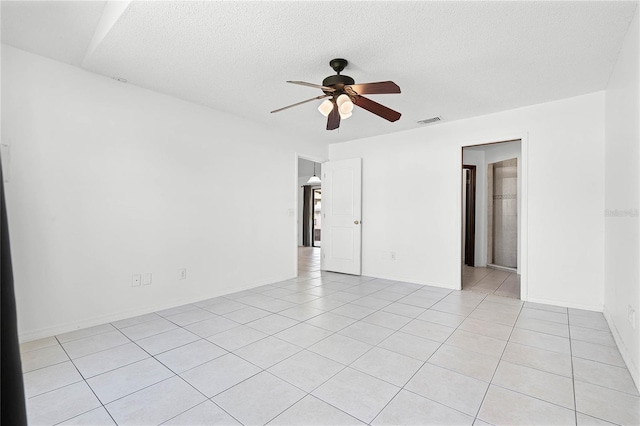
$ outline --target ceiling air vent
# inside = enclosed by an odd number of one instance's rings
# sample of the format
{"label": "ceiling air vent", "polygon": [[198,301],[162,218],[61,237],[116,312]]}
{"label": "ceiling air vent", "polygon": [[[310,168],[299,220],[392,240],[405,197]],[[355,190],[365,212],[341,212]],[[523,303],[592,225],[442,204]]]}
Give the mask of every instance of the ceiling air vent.
{"label": "ceiling air vent", "polygon": [[417,121],[417,123],[423,125],[435,123],[441,121],[441,117],[439,116],[435,116],[437,117],[434,117],[422,120]]}

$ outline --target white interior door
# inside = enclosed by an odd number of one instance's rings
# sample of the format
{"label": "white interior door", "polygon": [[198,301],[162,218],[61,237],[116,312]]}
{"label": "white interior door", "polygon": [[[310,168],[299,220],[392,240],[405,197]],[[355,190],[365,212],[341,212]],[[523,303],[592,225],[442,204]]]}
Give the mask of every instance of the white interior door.
{"label": "white interior door", "polygon": [[353,159],[327,162],[322,164],[322,209],[323,233],[321,266],[322,270],[358,275],[361,275],[361,235],[362,161],[359,157]]}

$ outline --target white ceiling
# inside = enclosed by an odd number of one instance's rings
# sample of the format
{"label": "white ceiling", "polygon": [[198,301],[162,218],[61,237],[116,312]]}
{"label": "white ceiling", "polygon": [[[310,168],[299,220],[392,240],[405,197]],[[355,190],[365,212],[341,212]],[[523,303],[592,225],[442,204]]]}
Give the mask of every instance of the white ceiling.
{"label": "white ceiling", "polygon": [[[254,120],[304,139],[333,143],[419,127],[416,121],[441,114],[445,122],[588,93],[604,89],[638,2],[543,2],[371,2],[365,1],[315,2],[157,1],[115,2],[87,1],[2,1],[2,42],[100,74],[127,79],[130,83]],[[357,83],[392,80],[400,86],[403,93],[369,97],[402,113],[402,119],[393,124],[358,108],[350,119],[343,121],[339,130],[325,131],[326,119],[315,110],[320,100],[275,114],[271,110],[322,94],[321,90],[288,84],[285,80],[302,80],[318,84],[334,71],[327,64],[333,57],[347,58],[350,66],[342,73],[353,77]]]}

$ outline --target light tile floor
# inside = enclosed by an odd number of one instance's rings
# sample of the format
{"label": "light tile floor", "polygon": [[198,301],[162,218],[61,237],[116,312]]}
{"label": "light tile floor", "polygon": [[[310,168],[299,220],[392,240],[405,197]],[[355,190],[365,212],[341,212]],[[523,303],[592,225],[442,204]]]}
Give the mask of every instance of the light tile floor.
{"label": "light tile floor", "polygon": [[277,425],[511,424],[568,425],[640,423],[640,398],[601,314],[531,303],[485,293],[458,291],[378,279],[319,272],[319,250],[300,249],[300,277],[238,293],[23,344],[22,352],[29,421],[31,425],[158,425],[268,424]]}
{"label": "light tile floor", "polygon": [[464,264],[462,274],[463,289],[478,292],[519,299],[520,297],[520,276],[515,273],[483,267],[471,267]]}

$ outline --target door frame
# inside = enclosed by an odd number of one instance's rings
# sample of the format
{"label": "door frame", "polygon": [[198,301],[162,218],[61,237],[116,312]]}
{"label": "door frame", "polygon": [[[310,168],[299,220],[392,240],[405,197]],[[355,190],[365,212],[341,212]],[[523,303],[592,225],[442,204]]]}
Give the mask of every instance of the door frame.
{"label": "door frame", "polygon": [[[322,191],[321,187],[312,187],[312,214],[313,218],[312,225],[312,232],[311,247],[316,248],[321,248],[321,244],[320,246],[316,246],[315,243],[316,242],[315,233],[316,226],[315,225],[315,193],[320,191],[320,195],[322,195]],[[322,236],[320,239],[320,244],[322,241]],[[320,229],[321,231],[321,226]]]}
{"label": "door frame", "polygon": [[[462,157],[463,153],[462,148],[481,145],[492,145],[497,143],[510,142],[520,140],[521,144],[521,160],[519,164],[520,168],[519,170],[521,182],[520,205],[519,217],[520,223],[519,247],[520,252],[519,263],[519,268],[521,287],[520,300],[524,301],[528,301],[528,151],[529,139],[527,131],[523,131],[504,135],[504,134],[466,142],[460,142],[460,161],[456,167],[457,183],[458,191],[462,191],[462,174],[460,172],[463,161]],[[456,256],[459,266],[458,270],[462,271],[463,263],[460,255],[462,252],[462,215],[458,214],[458,227],[457,243],[459,244]],[[462,195],[457,197],[458,204],[457,211],[461,213],[462,207]],[[458,290],[462,290],[462,274],[460,273],[458,277]]]}
{"label": "door frame", "polygon": [[462,170],[468,170],[470,184],[463,183],[464,187],[465,206],[466,206],[464,214],[465,218],[465,244],[464,246],[465,250],[464,256],[465,262],[463,265],[467,265],[473,267],[475,266],[475,230],[476,208],[476,165],[464,165],[463,163]]}

